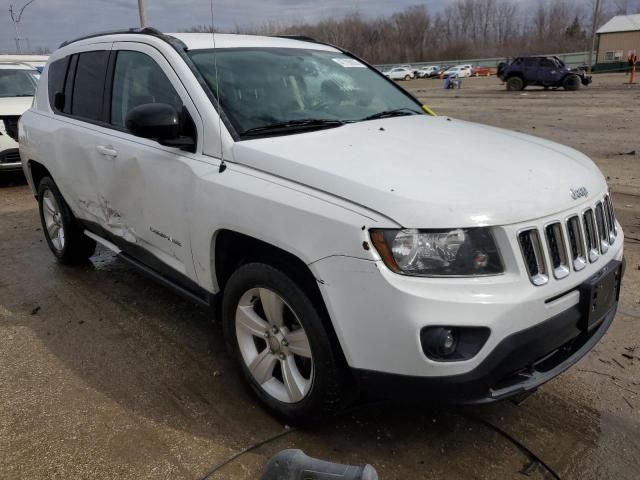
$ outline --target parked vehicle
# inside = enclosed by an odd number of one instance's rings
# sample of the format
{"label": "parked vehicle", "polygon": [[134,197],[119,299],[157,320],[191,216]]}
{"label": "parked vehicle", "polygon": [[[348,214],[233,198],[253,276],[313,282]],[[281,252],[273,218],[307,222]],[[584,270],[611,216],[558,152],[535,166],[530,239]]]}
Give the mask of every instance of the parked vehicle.
{"label": "parked vehicle", "polygon": [[419,69],[416,74],[417,78],[430,78],[437,75],[439,72],[439,67],[437,66],[427,66]]}
{"label": "parked vehicle", "polygon": [[18,145],[18,119],[31,105],[36,88],[38,71],[26,64],[10,62],[2,62],[0,66],[0,172],[15,170],[21,170],[22,166],[20,160]]}
{"label": "parked vehicle", "polygon": [[541,86],[546,89],[562,87],[566,90],[578,90],[581,85],[588,86],[592,81],[592,77],[582,70],[573,70],[567,67],[558,57],[534,56],[530,57],[519,57],[511,61],[499,63],[497,75],[506,85],[507,90],[518,91],[530,86]]}
{"label": "parked vehicle", "polygon": [[448,69],[442,74],[442,78],[447,78],[450,76],[454,76],[457,78],[465,78],[471,76],[471,65],[458,65],[460,66],[455,66]]}
{"label": "parked vehicle", "polygon": [[167,34],[145,29],[93,36],[66,43],[52,55],[39,83],[35,102],[20,120],[20,147],[24,171],[38,202],[44,237],[54,256],[64,265],[87,261],[98,243],[186,297],[209,307],[220,301],[221,320],[229,352],[252,391],[273,412],[288,422],[307,420],[339,410],[357,387],[381,396],[476,403],[527,395],[577,362],[602,338],[615,317],[623,262],[623,232],[616,221],[605,178],[591,160],[575,150],[536,137],[426,114],[418,100],[352,55],[330,45],[287,38],[191,33]]}
{"label": "parked vehicle", "polygon": [[482,76],[490,76],[496,73],[496,69],[492,67],[480,66],[475,66],[477,67],[473,67],[471,71],[471,75],[475,77]]}
{"label": "parked vehicle", "polygon": [[396,67],[383,73],[385,76],[393,80],[410,80],[416,77],[413,71],[405,67]]}

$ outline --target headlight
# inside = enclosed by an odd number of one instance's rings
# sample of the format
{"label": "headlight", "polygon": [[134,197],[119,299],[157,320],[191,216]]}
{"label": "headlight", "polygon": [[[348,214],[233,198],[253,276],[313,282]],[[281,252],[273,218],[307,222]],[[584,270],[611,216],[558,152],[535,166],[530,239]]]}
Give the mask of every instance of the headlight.
{"label": "headlight", "polygon": [[388,268],[397,273],[416,276],[468,276],[500,274],[504,271],[500,255],[490,230],[489,228],[475,228],[443,230],[371,230],[371,240]]}

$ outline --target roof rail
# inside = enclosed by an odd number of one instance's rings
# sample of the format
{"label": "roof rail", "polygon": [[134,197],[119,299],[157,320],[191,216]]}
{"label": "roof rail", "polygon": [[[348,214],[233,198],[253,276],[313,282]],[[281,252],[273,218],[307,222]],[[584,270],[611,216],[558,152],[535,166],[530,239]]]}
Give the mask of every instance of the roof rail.
{"label": "roof rail", "polygon": [[312,38],[307,36],[301,35],[276,35],[273,37],[279,38],[295,40],[310,42],[315,43],[324,43]]}
{"label": "roof rail", "polygon": [[149,35],[154,36],[160,38],[165,38],[165,35],[157,29],[150,27],[143,28],[132,28],[101,32],[96,33],[84,36],[71,40],[66,41],[60,44],[59,49],[70,44],[83,40],[102,36],[106,35],[123,34],[136,34]]}

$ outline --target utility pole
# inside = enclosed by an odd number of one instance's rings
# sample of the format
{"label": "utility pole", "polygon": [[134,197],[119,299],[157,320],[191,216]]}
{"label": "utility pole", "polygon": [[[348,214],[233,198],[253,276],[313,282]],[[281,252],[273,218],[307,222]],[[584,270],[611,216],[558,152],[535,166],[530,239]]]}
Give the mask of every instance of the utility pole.
{"label": "utility pole", "polygon": [[139,17],[140,27],[145,29],[146,25],[146,21],[144,7],[144,0],[138,0]]}
{"label": "utility pole", "polygon": [[15,39],[17,53],[21,53],[20,41],[22,40],[20,36],[19,24],[21,20],[23,13],[27,6],[28,6],[36,0],[29,0],[17,13],[14,10],[13,4],[10,5],[9,11],[12,22],[13,22],[16,36]]}
{"label": "utility pole", "polygon": [[591,74],[593,62],[593,52],[596,47],[596,31],[599,23],[600,11],[601,0],[595,0],[595,6],[593,14],[591,36],[591,44],[590,49],[588,55],[588,73]]}

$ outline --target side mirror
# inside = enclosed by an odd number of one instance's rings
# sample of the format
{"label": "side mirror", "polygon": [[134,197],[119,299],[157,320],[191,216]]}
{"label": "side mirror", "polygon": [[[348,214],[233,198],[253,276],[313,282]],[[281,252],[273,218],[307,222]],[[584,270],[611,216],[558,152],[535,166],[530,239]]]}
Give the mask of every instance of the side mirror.
{"label": "side mirror", "polygon": [[179,138],[180,134],[180,120],[177,111],[171,106],[167,104],[157,103],[150,103],[137,106],[130,110],[125,117],[125,126],[130,133],[136,136],[144,138],[160,140],[173,140]]}

